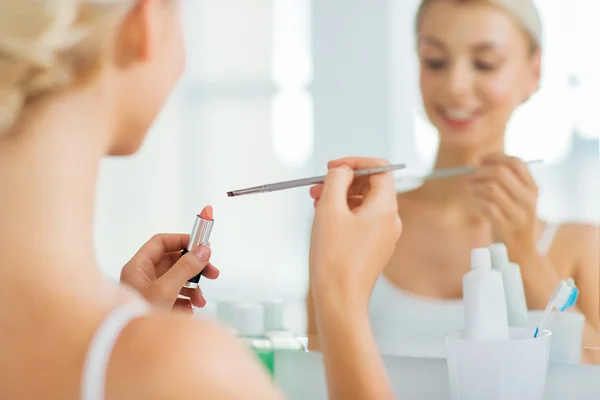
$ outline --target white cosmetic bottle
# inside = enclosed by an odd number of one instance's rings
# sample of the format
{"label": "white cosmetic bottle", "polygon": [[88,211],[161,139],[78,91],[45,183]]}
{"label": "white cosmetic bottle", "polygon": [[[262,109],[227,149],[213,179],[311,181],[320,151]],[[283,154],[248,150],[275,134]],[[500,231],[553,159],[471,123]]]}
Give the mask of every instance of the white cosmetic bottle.
{"label": "white cosmetic bottle", "polygon": [[261,303],[263,304],[265,311],[265,334],[273,343],[275,350],[296,350],[305,351],[306,349],[293,332],[285,329],[283,321],[285,305],[283,302],[276,300],[272,300]]}
{"label": "white cosmetic bottle", "polygon": [[465,338],[469,340],[488,341],[501,341],[509,339],[509,334],[504,286],[501,273],[492,269],[490,251],[486,248],[476,248],[471,251],[471,270],[463,278],[463,298],[465,309]]}
{"label": "white cosmetic bottle", "polygon": [[499,271],[502,275],[506,300],[508,320],[509,326],[527,326],[528,322],[528,311],[523,283],[520,268],[517,264],[510,262],[506,246],[502,243],[495,243],[489,246],[493,269]]}

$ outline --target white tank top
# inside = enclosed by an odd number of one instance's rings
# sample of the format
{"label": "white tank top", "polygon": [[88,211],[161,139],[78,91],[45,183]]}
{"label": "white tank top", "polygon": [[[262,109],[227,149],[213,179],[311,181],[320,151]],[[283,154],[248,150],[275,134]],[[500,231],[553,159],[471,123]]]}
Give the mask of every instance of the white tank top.
{"label": "white tank top", "polygon": [[109,314],[99,327],[91,341],[84,364],[81,385],[81,400],[105,400],[105,385],[107,368],[109,363],[111,354],[117,340],[124,329],[133,319],[150,314],[150,308],[149,304],[140,300],[134,302],[128,303],[118,307]]}
{"label": "white tank top", "polygon": [[[450,331],[464,328],[464,311],[462,299],[450,300],[443,300],[419,296],[403,290],[395,286],[382,275],[376,283],[372,292],[369,308],[371,326],[380,350],[384,354],[393,354],[407,356],[430,357],[436,358],[445,357],[445,334]],[[559,225],[547,224],[538,242],[538,249],[541,254],[547,254]]]}

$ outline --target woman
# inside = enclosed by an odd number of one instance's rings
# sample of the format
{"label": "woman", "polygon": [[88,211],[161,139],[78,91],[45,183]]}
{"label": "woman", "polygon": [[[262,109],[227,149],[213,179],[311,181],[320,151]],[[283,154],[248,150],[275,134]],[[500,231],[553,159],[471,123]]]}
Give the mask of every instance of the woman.
{"label": "woman", "polygon": [[[584,346],[597,346],[599,310],[599,227],[571,223],[556,225],[543,221],[536,216],[537,185],[522,160],[503,155],[506,125],[514,110],[538,89],[540,74],[540,20],[531,0],[470,1],[448,0],[423,0],[419,10],[416,24],[420,65],[420,85],[425,111],[439,133],[440,143],[434,169],[471,165],[481,165],[474,175],[426,182],[416,190],[398,195],[397,201],[404,225],[404,232],[372,295],[370,312],[373,329],[383,346],[400,348],[403,341],[435,340],[443,346],[444,333],[464,326],[462,295],[462,277],[468,270],[470,249],[500,241],[507,245],[510,259],[520,265],[529,309],[543,309],[561,278],[573,277],[581,292],[576,309],[586,316]],[[308,297],[309,331],[312,337],[316,333],[310,291]],[[313,198],[320,198],[320,187],[312,190]]]}
{"label": "woman", "polygon": [[[186,237],[163,235],[150,240],[123,270],[123,281],[136,288],[137,292],[107,281],[95,263],[92,236],[94,188],[101,156],[134,154],[183,69],[184,55],[179,0],[45,0],[3,0],[0,4],[0,256],[0,399],[104,399],[198,398],[215,400],[236,398],[277,399],[283,398],[251,354],[221,327],[182,314],[160,311],[171,306],[185,281],[203,270],[207,277],[214,279],[219,272],[210,265],[210,247],[201,247],[185,255],[169,270],[175,252],[185,246]],[[383,164],[379,160],[346,159],[329,171],[313,230],[311,264],[317,319],[322,336],[329,390],[333,399],[368,399],[393,397],[369,327],[367,312],[369,290],[391,255],[401,229],[391,174],[381,174],[361,183],[361,204],[348,204],[346,194],[356,192],[351,169]],[[358,247],[362,232],[373,234],[370,242]],[[203,302],[199,292],[185,292],[199,306]],[[140,294],[158,305],[153,308]]]}

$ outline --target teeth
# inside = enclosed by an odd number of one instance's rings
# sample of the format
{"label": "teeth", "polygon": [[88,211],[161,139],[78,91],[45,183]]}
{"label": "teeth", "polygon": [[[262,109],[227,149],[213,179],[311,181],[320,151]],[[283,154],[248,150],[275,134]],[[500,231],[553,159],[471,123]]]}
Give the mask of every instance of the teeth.
{"label": "teeth", "polygon": [[446,110],[446,112],[447,116],[453,119],[458,120],[467,120],[471,117],[471,113],[467,111],[461,110]]}

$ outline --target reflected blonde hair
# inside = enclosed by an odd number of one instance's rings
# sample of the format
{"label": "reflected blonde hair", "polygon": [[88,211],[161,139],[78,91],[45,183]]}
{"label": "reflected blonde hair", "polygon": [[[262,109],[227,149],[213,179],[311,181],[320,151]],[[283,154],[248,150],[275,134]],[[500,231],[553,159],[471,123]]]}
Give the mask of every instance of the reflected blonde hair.
{"label": "reflected blonde hair", "polygon": [[[531,49],[534,51],[541,48],[542,40],[542,28],[541,19],[537,8],[532,0],[451,0],[461,4],[487,4],[498,8],[506,12],[515,19],[528,35],[531,41]],[[422,0],[418,9],[415,26],[418,33],[426,8],[431,4],[440,0]]]}
{"label": "reflected blonde hair", "polygon": [[98,65],[101,57],[103,45],[113,29],[131,8],[136,0],[0,0],[0,135],[6,132],[18,119],[24,106],[35,98],[64,88],[82,77],[91,75]]}

